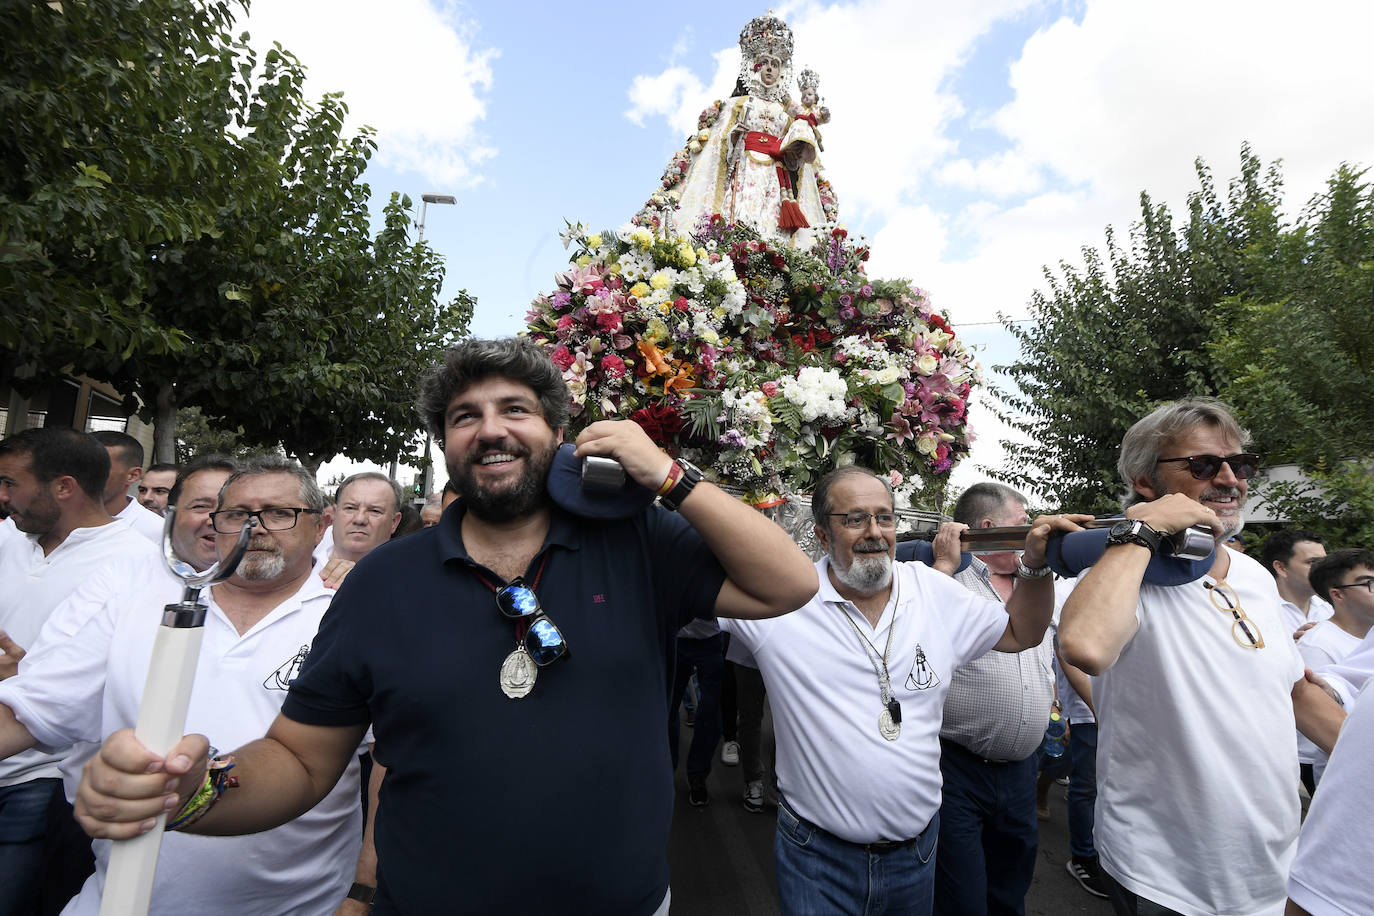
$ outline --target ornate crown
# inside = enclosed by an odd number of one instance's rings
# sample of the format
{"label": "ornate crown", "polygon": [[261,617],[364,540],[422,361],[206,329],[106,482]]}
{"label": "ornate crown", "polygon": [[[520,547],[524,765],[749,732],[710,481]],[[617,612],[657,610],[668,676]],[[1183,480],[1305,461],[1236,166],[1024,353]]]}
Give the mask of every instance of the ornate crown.
{"label": "ornate crown", "polygon": [[784,64],[790,62],[793,50],[793,36],[791,30],[784,21],[774,15],[771,11],[750,21],[741,32],[739,42],[743,56],[748,60],[764,54],[776,57]]}
{"label": "ornate crown", "polygon": [[798,85],[802,92],[809,90],[819,95],[819,84],[820,78],[818,72],[808,68],[802,70],[797,79]]}

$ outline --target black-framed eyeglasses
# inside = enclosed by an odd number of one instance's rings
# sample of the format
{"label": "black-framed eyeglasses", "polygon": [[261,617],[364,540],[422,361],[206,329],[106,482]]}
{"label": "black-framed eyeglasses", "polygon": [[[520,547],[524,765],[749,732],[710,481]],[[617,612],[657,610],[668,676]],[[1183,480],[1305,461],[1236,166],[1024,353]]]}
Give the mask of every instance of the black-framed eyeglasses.
{"label": "black-framed eyeglasses", "polygon": [[846,528],[856,530],[865,528],[868,524],[870,518],[875,521],[880,529],[893,529],[896,525],[896,515],[890,512],[878,513],[855,512],[846,513],[827,513],[831,517],[837,517],[843,519],[842,523]]}
{"label": "black-framed eyeglasses", "polygon": [[529,625],[524,637],[525,648],[537,665],[543,667],[569,654],[570,650],[560,630],[543,611],[536,594],[518,577],[496,593],[496,602],[499,610],[507,619],[528,621]]}
{"label": "black-framed eyeglasses", "polygon": [[224,534],[238,534],[250,518],[256,518],[263,530],[274,531],[290,530],[296,526],[299,515],[303,512],[320,515],[322,510],[317,510],[304,507],[272,507],[254,511],[239,509],[228,509],[209,513],[213,528],[216,532]]}
{"label": "black-framed eyeglasses", "polygon": [[1232,634],[1237,643],[1244,647],[1258,649],[1264,648],[1265,644],[1257,625],[1245,612],[1233,587],[1223,580],[1216,583],[1204,583],[1214,607],[1220,611],[1231,614],[1233,618],[1232,627]]}
{"label": "black-framed eyeglasses", "polygon": [[1252,453],[1241,453],[1224,457],[1209,454],[1194,456],[1158,459],[1156,463],[1185,462],[1193,479],[1210,480],[1217,476],[1223,464],[1229,465],[1234,475],[1239,479],[1248,479],[1254,477],[1259,471],[1260,455]]}
{"label": "black-framed eyeglasses", "polygon": [[1330,586],[1333,588],[1342,589],[1363,587],[1372,595],[1374,595],[1374,577],[1370,578],[1366,578],[1350,583]]}

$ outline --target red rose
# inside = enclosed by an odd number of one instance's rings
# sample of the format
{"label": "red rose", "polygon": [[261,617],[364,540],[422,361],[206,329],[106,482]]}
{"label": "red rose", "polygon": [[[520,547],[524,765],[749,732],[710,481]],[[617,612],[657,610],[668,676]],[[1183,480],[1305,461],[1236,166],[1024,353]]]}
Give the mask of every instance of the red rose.
{"label": "red rose", "polygon": [[674,438],[685,424],[683,418],[674,408],[659,404],[655,404],[638,410],[631,414],[630,419],[640,425],[653,442],[662,447],[674,445]]}
{"label": "red rose", "polygon": [[680,311],[689,311],[689,305],[688,300],[684,297],[678,297],[674,302],[674,308]]}
{"label": "red rose", "polygon": [[775,268],[780,269],[785,269],[786,265],[786,262],[782,255],[778,254],[774,254],[772,258],[772,263]]}

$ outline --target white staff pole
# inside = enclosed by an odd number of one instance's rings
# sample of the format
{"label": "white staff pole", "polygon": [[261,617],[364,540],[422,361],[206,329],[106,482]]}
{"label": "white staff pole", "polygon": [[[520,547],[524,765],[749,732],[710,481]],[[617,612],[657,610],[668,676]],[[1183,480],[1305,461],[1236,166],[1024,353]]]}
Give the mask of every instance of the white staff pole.
{"label": "white staff pole", "polygon": [[[201,589],[231,576],[245,551],[256,521],[248,519],[230,556],[200,574],[173,553],[171,535],[175,520],[175,507],[167,507],[163,541],[164,558],[172,574],[183,581],[185,589],[180,603],[166,605],[155,640],[135,731],[136,738],[150,750],[165,757],[182,737],[200,649],[207,606],[198,602]],[[144,916],[148,911],[167,813],[160,814],[153,829],[136,837],[113,842],[100,911],[101,916]]]}

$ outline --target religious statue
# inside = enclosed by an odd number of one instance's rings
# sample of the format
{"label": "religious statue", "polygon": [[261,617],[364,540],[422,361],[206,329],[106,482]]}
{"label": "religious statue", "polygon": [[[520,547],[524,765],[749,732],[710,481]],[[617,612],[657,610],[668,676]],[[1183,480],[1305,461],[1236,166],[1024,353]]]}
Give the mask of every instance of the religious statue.
{"label": "religious statue", "polygon": [[701,115],[698,131],[668,167],[663,179],[664,191],[656,193],[640,220],[651,219],[655,228],[667,228],[653,210],[670,215],[679,232],[690,232],[701,218],[719,214],[728,222],[747,223],[764,236],[802,247],[811,244],[811,229],[834,219],[833,196],[828,207],[822,202],[823,179],[818,180],[819,124],[829,120],[829,111],[819,106],[818,78],[812,70],[803,72],[802,105],[794,105],[787,92],[792,66],[793,36],[787,24],[770,12],[750,21],[740,34],[741,64],[735,91],[729,100],[715,103]]}

